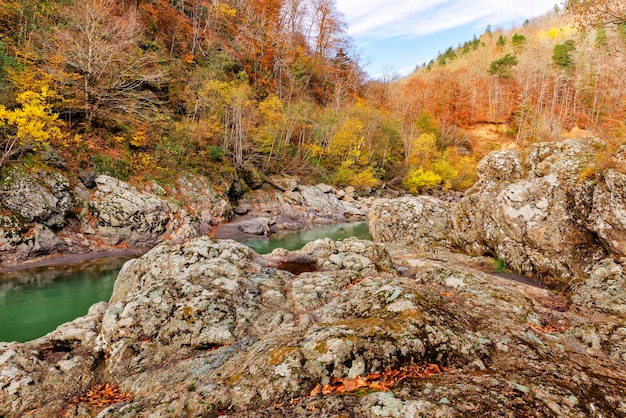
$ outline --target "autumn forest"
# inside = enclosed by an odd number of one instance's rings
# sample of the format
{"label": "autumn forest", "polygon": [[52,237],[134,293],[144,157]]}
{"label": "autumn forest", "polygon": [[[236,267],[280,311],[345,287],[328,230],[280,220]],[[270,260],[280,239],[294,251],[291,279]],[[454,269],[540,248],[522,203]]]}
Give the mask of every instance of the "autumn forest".
{"label": "autumn forest", "polygon": [[127,180],[155,179],[166,182],[182,170],[196,171],[222,183],[244,171],[257,170],[265,174],[292,174],[339,185],[363,188],[384,184],[416,193],[431,189],[467,189],[476,179],[476,164],[487,152],[499,149],[525,149],[534,142],[594,134],[604,139],[611,149],[626,142],[626,6],[618,0],[572,0],[548,14],[511,29],[486,27],[485,32],[451,46],[428,63],[418,63],[414,72],[405,78],[390,73],[373,80],[363,70],[363,62],[347,33],[346,25],[333,0],[55,0],[0,0],[0,169],[17,163],[38,169],[53,166],[75,173],[89,169]]}

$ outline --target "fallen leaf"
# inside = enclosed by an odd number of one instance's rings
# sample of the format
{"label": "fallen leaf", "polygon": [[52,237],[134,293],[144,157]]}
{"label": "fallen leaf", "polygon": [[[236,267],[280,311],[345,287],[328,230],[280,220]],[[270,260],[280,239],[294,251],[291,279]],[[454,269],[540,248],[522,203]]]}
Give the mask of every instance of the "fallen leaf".
{"label": "fallen leaf", "polygon": [[332,377],[328,385],[316,385],[309,395],[312,397],[320,393],[324,395],[342,393],[353,393],[363,388],[379,391],[389,391],[394,385],[403,380],[410,378],[423,378],[442,373],[449,370],[444,368],[436,364],[420,365],[409,365],[399,369],[392,369],[388,368],[382,373],[373,373],[365,377],[346,378],[340,379]]}

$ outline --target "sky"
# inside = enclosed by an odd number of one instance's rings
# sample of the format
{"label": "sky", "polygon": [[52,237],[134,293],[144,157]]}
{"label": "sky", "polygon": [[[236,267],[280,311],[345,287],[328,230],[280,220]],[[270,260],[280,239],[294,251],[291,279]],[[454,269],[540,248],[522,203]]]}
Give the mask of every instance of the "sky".
{"label": "sky", "polygon": [[509,29],[514,26],[521,26],[526,19],[542,15],[553,9],[555,4],[563,3],[553,0],[337,0],[337,8],[343,14],[348,27],[347,31],[353,40],[367,73],[374,78],[379,78],[386,74],[406,75],[413,71],[417,65],[427,63],[451,46],[455,47],[484,33],[489,24],[493,30],[500,28]]}

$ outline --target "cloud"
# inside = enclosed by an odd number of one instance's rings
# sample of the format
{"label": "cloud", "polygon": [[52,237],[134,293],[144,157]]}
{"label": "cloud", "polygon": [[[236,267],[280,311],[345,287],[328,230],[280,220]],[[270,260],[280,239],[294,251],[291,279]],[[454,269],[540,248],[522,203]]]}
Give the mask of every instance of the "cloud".
{"label": "cloud", "polygon": [[551,9],[554,0],[414,0],[337,0],[337,7],[344,15],[348,24],[348,32],[353,38],[365,41],[391,38],[400,36],[419,37],[471,23],[497,25],[542,14]]}

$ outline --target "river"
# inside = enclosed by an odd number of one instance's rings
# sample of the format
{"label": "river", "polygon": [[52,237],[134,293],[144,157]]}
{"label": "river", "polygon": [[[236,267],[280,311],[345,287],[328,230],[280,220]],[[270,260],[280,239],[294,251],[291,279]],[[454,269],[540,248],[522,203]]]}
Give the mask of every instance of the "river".
{"label": "river", "polygon": [[[94,259],[85,263],[68,266],[54,266],[13,272],[0,275],[0,341],[15,341],[24,342],[44,335],[53,330],[59,325],[86,314],[90,306],[99,301],[109,301],[118,271],[129,258],[119,258]],[[369,239],[368,225],[364,222],[327,225],[305,230],[279,233],[269,238],[258,238],[242,241],[260,254],[266,254],[277,248],[295,250],[314,240],[327,237],[336,240],[353,236]]]}

